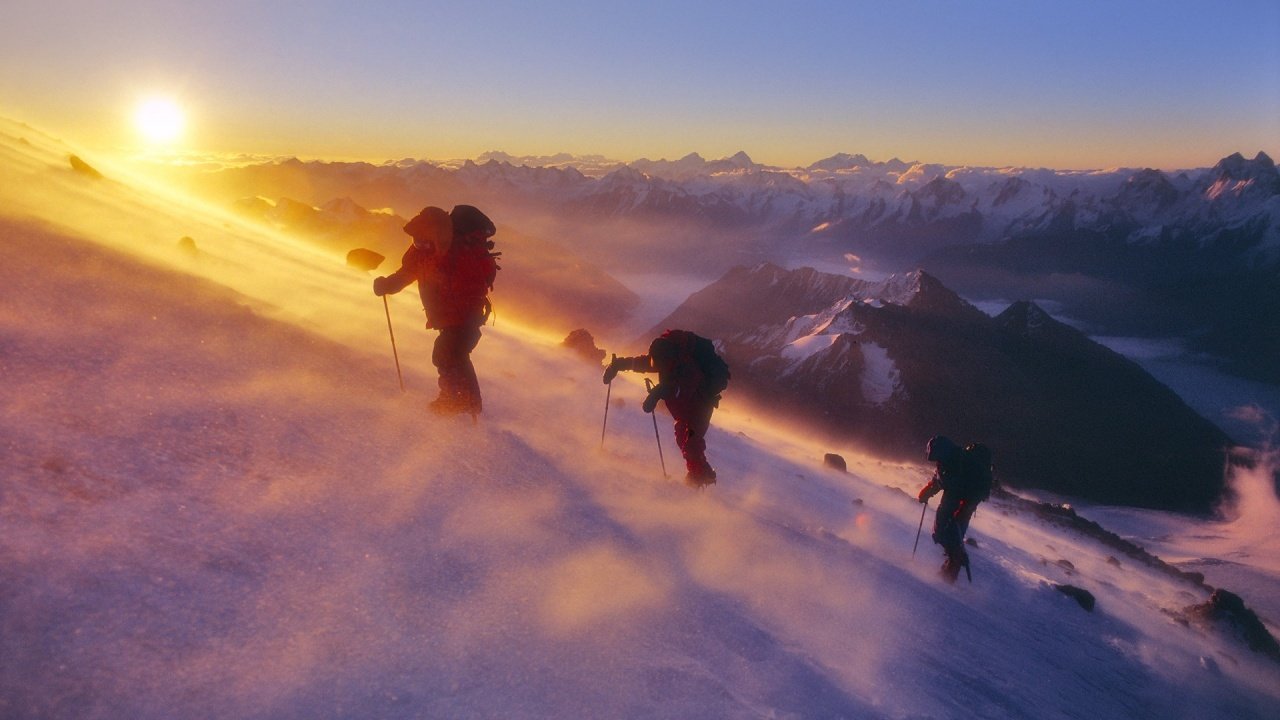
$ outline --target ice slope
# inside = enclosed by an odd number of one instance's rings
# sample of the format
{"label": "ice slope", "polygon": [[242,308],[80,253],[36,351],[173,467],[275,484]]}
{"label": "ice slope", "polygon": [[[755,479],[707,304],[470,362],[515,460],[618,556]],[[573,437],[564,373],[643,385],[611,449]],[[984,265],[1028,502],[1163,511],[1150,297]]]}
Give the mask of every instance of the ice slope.
{"label": "ice slope", "polygon": [[[603,450],[599,441],[604,397],[598,371],[547,339],[509,324],[487,329],[475,356],[487,396],[481,423],[430,418],[429,335],[418,327],[411,297],[391,303],[409,392],[397,390],[383,315],[363,275],[266,233],[118,180],[91,181],[65,171],[51,141],[31,139],[45,154],[5,139],[0,164],[0,373],[0,717],[106,718],[738,717],[859,718],[1267,718],[1280,706],[1280,669],[1227,637],[1177,623],[1165,612],[1204,600],[1204,591],[1138,565],[1107,563],[1111,551],[995,502],[973,521],[975,583],[948,587],[936,578],[937,552],[924,540],[917,558],[910,554],[921,507],[910,498],[926,471],[828,447],[735,408],[731,389],[708,441],[722,482],[702,493],[663,478],[637,377],[618,381]],[[1099,599],[1091,614],[1049,586],[1063,581],[1086,588]],[[848,475],[820,468],[821,452],[839,450],[851,461]],[[666,418],[660,417],[667,466],[677,468]],[[180,235],[196,236],[199,256],[175,250]]]}

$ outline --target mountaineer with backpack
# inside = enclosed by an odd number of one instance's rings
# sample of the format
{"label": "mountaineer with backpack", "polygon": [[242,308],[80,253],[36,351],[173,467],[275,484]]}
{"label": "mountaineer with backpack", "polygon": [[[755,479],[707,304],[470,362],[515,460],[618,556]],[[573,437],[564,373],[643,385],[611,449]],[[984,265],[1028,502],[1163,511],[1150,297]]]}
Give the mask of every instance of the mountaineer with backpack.
{"label": "mountaineer with backpack", "polygon": [[614,356],[604,372],[603,381],[609,385],[620,370],[648,373],[658,373],[659,381],[650,391],[643,404],[645,413],[653,413],[659,400],[664,401],[673,418],[676,442],[684,457],[687,469],[686,482],[694,486],[703,486],[715,483],[716,474],[705,457],[705,437],[713,413],[730,378],[729,367],[716,351],[710,340],[685,330],[668,330],[652,342],[646,355],[622,358]]}
{"label": "mountaineer with backpack", "polygon": [[978,504],[989,497],[994,483],[990,449],[980,443],[972,443],[962,448],[945,436],[936,435],[927,442],[926,459],[937,464],[930,482],[919,491],[918,500],[923,504],[940,491],[943,495],[935,515],[932,540],[943,547],[946,558],[940,572],[947,582],[954,583],[962,567],[968,573],[969,559],[964,546],[964,539],[969,523]]}
{"label": "mountaineer with backpack", "polygon": [[474,416],[481,412],[482,404],[478,380],[470,356],[481,336],[480,329],[487,321],[492,309],[487,294],[493,287],[498,267],[496,260],[501,254],[492,251],[494,244],[489,238],[497,231],[492,221],[474,206],[458,205],[447,213],[439,207],[428,206],[403,227],[414,240],[403,256],[401,267],[389,276],[375,278],[373,286],[375,296],[394,294],[416,281],[426,316],[426,328],[440,330],[433,347],[432,362],[438,370],[439,396],[428,405],[432,411],[441,414],[469,413]]}

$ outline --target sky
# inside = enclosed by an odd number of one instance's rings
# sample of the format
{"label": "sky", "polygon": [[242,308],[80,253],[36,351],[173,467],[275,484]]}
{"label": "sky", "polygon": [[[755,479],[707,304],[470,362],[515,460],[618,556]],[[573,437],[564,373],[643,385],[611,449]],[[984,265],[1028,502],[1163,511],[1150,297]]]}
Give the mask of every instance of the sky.
{"label": "sky", "polygon": [[953,164],[1071,169],[1150,166],[1168,169],[1208,166],[1230,153],[1280,152],[1280,5],[1271,0],[1217,2],[747,2],[551,3],[491,2],[220,2],[8,0],[0,30],[0,114],[60,133],[93,148],[124,149],[143,145],[132,120],[138,104],[153,96],[174,98],[187,122],[173,150],[386,160],[407,157],[446,160],[500,150],[516,155],[595,154],[621,160],[679,158],[693,151],[711,159],[745,151],[758,162],[786,167],[803,166],[839,152]]}

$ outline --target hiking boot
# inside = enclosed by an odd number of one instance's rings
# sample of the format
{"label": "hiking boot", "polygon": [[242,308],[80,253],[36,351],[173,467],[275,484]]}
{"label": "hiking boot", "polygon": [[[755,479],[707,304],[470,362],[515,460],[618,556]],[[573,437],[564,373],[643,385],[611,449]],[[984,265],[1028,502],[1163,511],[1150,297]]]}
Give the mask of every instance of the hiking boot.
{"label": "hiking boot", "polygon": [[685,483],[691,487],[703,487],[716,483],[716,472],[708,466],[689,471],[685,477]]}
{"label": "hiking boot", "polygon": [[461,401],[456,397],[441,395],[428,404],[428,409],[433,413],[437,415],[452,415],[470,411],[469,410],[467,403]]}
{"label": "hiking boot", "polygon": [[948,583],[955,583],[961,570],[967,568],[969,564],[969,559],[967,554],[962,545],[958,545],[946,550],[946,558],[940,571],[940,573]]}
{"label": "hiking boot", "polygon": [[959,573],[962,567],[962,563],[954,560],[949,557],[944,562],[939,571],[941,577],[949,584],[953,584],[957,581]]}

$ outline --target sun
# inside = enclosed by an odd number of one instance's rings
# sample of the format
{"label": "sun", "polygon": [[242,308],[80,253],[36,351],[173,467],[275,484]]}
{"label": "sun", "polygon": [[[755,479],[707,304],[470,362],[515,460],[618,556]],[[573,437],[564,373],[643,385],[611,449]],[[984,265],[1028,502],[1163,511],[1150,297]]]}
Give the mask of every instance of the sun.
{"label": "sun", "polygon": [[145,140],[154,144],[168,144],[177,140],[182,134],[185,124],[184,114],[180,106],[172,99],[156,97],[144,100],[138,105],[134,115],[135,127]]}

